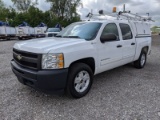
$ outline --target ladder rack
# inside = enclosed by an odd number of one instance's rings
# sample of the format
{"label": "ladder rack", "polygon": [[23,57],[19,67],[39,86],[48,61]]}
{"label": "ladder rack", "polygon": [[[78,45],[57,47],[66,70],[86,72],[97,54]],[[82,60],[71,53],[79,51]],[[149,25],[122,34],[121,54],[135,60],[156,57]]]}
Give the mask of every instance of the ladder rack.
{"label": "ladder rack", "polygon": [[143,17],[137,14],[134,14],[129,11],[127,12],[119,12],[118,15],[121,16],[125,17],[129,20],[130,18],[130,20],[143,21],[150,22],[150,21],[154,22],[154,20],[152,20],[152,18],[148,16],[149,17]]}
{"label": "ladder rack", "polygon": [[[89,13],[86,17],[90,18],[89,19],[89,20],[94,17],[107,16],[114,17],[118,19],[116,20],[125,20],[123,19],[128,20],[137,21],[150,22],[154,22],[154,20],[152,20],[152,18],[148,16],[149,17],[143,17],[137,14],[134,14],[129,11],[125,11],[123,12],[121,11],[117,13],[118,12],[109,13],[102,10],[101,11],[100,9],[99,14],[95,14]],[[100,20],[100,18],[95,18],[98,19]]]}

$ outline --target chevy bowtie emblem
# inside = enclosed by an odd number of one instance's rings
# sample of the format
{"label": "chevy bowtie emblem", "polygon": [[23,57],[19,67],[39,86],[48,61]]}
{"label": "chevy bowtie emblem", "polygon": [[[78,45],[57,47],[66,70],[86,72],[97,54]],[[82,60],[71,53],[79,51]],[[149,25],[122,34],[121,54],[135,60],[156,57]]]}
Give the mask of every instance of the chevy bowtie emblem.
{"label": "chevy bowtie emblem", "polygon": [[21,55],[17,55],[17,59],[20,60],[22,59],[22,56]]}

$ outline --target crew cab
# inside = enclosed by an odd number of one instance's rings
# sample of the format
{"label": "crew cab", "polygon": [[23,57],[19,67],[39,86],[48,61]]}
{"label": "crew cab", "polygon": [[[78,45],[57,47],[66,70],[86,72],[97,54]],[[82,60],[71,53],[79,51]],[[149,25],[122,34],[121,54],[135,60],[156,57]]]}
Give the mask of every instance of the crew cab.
{"label": "crew cab", "polygon": [[11,62],[12,69],[15,74],[20,82],[25,85],[47,92],[56,93],[60,94],[66,92],[70,95],[76,98],[80,98],[86,95],[89,91],[92,85],[94,75],[98,74],[111,69],[133,62],[135,67],[139,69],[143,68],[145,66],[147,58],[151,51],[151,35],[150,26],[147,22],[143,22],[123,20],[99,20],[95,21],[85,21],[73,23],[61,31],[57,36],[49,38],[45,38],[37,39],[26,41],[16,43],[13,48],[13,59]]}

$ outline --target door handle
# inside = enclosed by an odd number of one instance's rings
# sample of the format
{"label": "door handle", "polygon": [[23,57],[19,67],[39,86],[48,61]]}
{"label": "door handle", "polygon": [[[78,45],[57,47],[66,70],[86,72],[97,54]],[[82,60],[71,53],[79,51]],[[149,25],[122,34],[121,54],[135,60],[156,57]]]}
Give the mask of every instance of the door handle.
{"label": "door handle", "polygon": [[117,48],[121,48],[123,46],[121,45],[117,45]]}
{"label": "door handle", "polygon": [[131,43],[131,45],[135,45],[135,43]]}

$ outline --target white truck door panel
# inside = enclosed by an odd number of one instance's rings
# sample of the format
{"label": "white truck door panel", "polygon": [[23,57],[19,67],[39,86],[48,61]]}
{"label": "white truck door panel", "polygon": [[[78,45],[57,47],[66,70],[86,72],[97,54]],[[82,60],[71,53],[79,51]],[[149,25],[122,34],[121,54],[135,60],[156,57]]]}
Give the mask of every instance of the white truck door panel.
{"label": "white truck door panel", "polygon": [[122,50],[121,45],[122,47],[121,43],[123,42],[119,41],[114,41],[116,42],[107,42],[101,45],[101,50],[99,51],[100,53],[100,66],[103,66],[107,64],[114,64],[122,59]]}
{"label": "white truck door panel", "polygon": [[123,41],[123,58],[134,57],[135,54],[136,44],[134,39],[129,39],[131,40]]}
{"label": "white truck door panel", "polygon": [[99,48],[99,57],[100,65],[101,69],[106,70],[112,68],[113,68],[120,65],[120,60],[122,60],[122,41],[120,41],[119,36],[119,34],[117,26],[115,23],[111,23],[107,24],[104,28],[101,36],[102,36],[106,34],[113,34],[117,36],[117,40],[109,41],[107,41],[104,43],[101,42]]}

